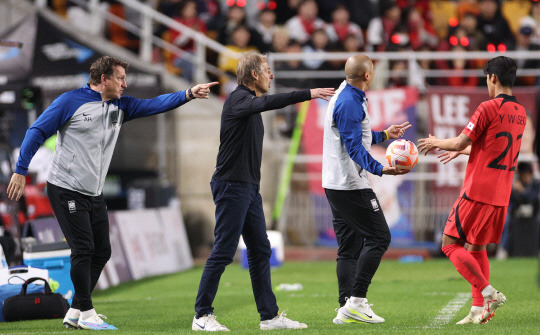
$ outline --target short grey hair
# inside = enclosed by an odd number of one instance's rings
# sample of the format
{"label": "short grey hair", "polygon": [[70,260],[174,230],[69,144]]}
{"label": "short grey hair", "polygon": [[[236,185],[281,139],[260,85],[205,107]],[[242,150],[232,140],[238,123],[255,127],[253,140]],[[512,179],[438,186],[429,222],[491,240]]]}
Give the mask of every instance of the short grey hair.
{"label": "short grey hair", "polygon": [[240,60],[236,70],[237,80],[237,84],[246,86],[251,85],[255,79],[252,75],[252,71],[256,71],[257,73],[261,73],[262,64],[267,61],[266,56],[255,52],[251,52],[244,55]]}

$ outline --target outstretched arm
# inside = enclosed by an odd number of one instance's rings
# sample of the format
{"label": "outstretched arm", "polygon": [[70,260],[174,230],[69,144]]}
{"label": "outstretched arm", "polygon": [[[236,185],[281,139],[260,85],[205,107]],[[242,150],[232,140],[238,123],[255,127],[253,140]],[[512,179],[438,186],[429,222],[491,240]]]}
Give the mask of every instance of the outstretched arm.
{"label": "outstretched arm", "polygon": [[419,151],[424,153],[426,156],[428,152],[435,149],[440,149],[450,151],[459,151],[463,150],[472,143],[471,139],[465,134],[462,133],[457,137],[446,139],[440,139],[430,134],[428,138],[420,139],[418,147]]}
{"label": "outstretched arm", "polygon": [[244,116],[281,108],[297,103],[312,99],[320,98],[326,100],[331,96],[334,95],[334,88],[317,88],[308,90],[295,91],[287,93],[281,93],[257,97],[250,95],[245,95],[235,104],[234,113],[239,116]]}
{"label": "outstretched arm", "polygon": [[138,118],[154,115],[168,111],[178,107],[195,98],[208,99],[210,88],[219,82],[211,82],[213,83],[199,84],[187,90],[161,95],[151,99],[138,99],[131,97],[122,97],[120,106],[126,113],[124,121],[125,122]]}
{"label": "outstretched arm", "polygon": [[445,164],[449,162],[457,157],[461,154],[470,155],[471,148],[471,144],[464,149],[465,150],[457,151],[446,151],[438,155],[437,158],[439,158],[441,162],[441,163]]}

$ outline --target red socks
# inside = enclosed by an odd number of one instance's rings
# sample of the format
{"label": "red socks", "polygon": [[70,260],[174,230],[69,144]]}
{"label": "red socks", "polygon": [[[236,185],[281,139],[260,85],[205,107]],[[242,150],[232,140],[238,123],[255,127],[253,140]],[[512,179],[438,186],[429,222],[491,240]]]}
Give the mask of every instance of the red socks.
{"label": "red socks", "polygon": [[[466,250],[463,245],[455,244],[451,244],[442,248],[442,250],[453,264],[461,275],[477,290],[481,291],[490,284],[484,275],[481,267],[473,255]],[[483,304],[483,297],[482,299],[482,306]]]}
{"label": "red socks", "polygon": [[[486,280],[489,281],[490,273],[490,268],[486,250],[481,251],[468,251],[475,259],[479,265]],[[484,297],[482,295],[480,290],[471,285],[472,296],[473,300],[472,305],[475,306],[483,306],[484,301]]]}

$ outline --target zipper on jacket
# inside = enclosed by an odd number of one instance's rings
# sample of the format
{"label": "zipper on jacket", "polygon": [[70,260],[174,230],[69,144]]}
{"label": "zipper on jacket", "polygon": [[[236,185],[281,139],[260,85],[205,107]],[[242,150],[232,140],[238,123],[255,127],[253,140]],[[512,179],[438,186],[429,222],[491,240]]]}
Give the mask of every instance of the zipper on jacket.
{"label": "zipper on jacket", "polygon": [[104,114],[103,112],[102,114],[103,118],[102,117],[103,123],[103,133],[101,144],[101,160],[99,170],[99,177],[97,186],[95,194],[97,194],[102,181],[103,160],[104,160],[105,153],[105,149],[104,147],[106,138],[106,128],[108,117],[109,104],[103,101],[102,105],[102,113],[105,108]]}

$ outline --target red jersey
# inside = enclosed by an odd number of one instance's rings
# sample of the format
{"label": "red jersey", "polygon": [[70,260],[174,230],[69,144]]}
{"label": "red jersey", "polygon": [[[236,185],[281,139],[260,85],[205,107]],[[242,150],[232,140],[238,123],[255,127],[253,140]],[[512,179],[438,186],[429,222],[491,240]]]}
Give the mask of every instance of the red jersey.
{"label": "red jersey", "polygon": [[512,185],[513,177],[516,166],[527,117],[524,107],[519,104],[514,96],[500,94],[496,98],[484,102],[479,106],[462,132],[472,140],[472,144],[463,187],[460,195],[466,194],[472,200],[497,206],[508,206]]}

